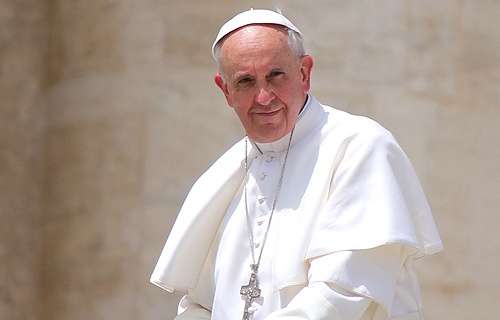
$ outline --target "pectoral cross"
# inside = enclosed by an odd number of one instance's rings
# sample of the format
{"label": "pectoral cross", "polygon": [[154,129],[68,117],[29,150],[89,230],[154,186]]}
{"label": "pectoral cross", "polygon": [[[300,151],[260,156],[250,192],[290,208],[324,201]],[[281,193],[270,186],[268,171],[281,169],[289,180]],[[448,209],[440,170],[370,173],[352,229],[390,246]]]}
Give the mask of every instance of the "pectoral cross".
{"label": "pectoral cross", "polygon": [[258,285],[257,272],[258,266],[255,264],[251,264],[251,273],[248,285],[243,285],[240,290],[240,294],[245,301],[245,305],[242,320],[250,320],[250,316],[249,309],[252,304],[254,300],[260,297],[261,290]]}

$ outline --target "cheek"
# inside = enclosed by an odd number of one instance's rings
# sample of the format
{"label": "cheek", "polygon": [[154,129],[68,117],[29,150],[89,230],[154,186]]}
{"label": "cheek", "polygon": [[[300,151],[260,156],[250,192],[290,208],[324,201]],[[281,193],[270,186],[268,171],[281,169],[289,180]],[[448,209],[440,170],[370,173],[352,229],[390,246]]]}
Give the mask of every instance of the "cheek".
{"label": "cheek", "polygon": [[254,97],[253,93],[248,90],[244,90],[246,91],[235,91],[231,96],[234,108],[239,109],[239,112],[245,112],[243,111],[250,109],[253,104],[253,97]]}
{"label": "cheek", "polygon": [[289,106],[296,98],[296,97],[300,95],[301,90],[302,90],[300,86],[295,85],[291,84],[285,84],[287,85],[276,86],[275,89],[275,93],[283,103]]}
{"label": "cheek", "polygon": [[300,80],[300,74],[294,73],[282,79],[280,79],[274,83],[274,87],[276,92],[280,92],[283,96],[291,97],[295,95],[301,94],[301,91],[303,91],[303,85],[301,81]]}

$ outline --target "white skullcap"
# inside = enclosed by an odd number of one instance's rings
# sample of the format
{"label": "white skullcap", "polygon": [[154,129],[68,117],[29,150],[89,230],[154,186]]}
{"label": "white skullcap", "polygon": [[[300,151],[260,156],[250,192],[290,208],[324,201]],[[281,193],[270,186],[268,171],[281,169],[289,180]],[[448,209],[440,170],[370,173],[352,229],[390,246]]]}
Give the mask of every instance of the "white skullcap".
{"label": "white skullcap", "polygon": [[283,26],[296,32],[301,35],[302,35],[299,29],[284,16],[277,12],[269,10],[263,9],[252,9],[240,13],[235,16],[228,21],[221,27],[217,36],[212,46],[212,54],[215,59],[215,47],[220,40],[228,34],[241,27],[252,24],[274,24]]}

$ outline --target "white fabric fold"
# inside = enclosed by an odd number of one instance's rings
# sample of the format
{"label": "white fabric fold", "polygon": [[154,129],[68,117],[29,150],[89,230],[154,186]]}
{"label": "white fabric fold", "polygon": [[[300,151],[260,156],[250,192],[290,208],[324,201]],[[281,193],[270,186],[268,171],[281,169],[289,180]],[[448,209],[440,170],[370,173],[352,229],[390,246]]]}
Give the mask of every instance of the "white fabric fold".
{"label": "white fabric fold", "polygon": [[175,320],[211,320],[211,313],[207,310],[202,307],[194,301],[193,301],[189,295],[184,295],[179,303],[178,314],[175,318]]}
{"label": "white fabric fold", "polygon": [[405,154],[389,132],[377,125],[366,121],[362,130],[346,139],[343,146],[343,154],[332,181],[329,199],[319,216],[307,254],[308,258],[322,255],[337,251],[357,249],[366,249],[390,243],[400,243],[414,248],[417,255],[433,254],[443,248],[426,199],[412,167]]}
{"label": "white fabric fold", "polygon": [[342,319],[335,308],[321,292],[318,288],[305,287],[291,301],[287,307],[274,312],[264,319],[269,320],[305,320],[309,319],[322,320],[340,320]]}
{"label": "white fabric fold", "polygon": [[234,195],[243,178],[244,171],[242,165],[242,161],[244,154],[244,144],[240,141],[229,150],[204,173],[192,187],[181,209],[150,279],[152,283],[170,292],[177,291],[185,292],[196,287],[200,273],[204,265],[211,245],[230,200]]}
{"label": "white fabric fold", "polygon": [[[400,245],[387,245],[367,250],[345,251],[337,252],[320,257],[311,260],[311,264],[309,272],[309,281],[330,283],[346,291],[368,298],[383,307],[386,315],[389,315],[393,304],[397,283],[405,258],[404,248]],[[406,313],[417,311],[414,309],[407,310],[413,306],[403,305]]]}
{"label": "white fabric fold", "polygon": [[308,287],[315,289],[321,294],[332,304],[339,315],[339,319],[360,320],[371,302],[371,300],[362,296],[345,290],[331,283],[319,282],[311,282]]}

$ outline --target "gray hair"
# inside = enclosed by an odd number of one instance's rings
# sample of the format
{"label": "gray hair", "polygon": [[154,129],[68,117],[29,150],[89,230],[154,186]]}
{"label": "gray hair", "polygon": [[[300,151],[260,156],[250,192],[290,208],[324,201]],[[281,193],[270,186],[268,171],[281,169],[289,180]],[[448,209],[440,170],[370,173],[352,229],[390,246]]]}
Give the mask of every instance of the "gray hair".
{"label": "gray hair", "polygon": [[[293,30],[289,29],[285,27],[279,26],[286,30],[288,37],[288,44],[290,48],[296,57],[299,58],[305,55],[306,53],[304,45],[302,36],[297,32]],[[225,39],[223,38],[215,45],[214,50],[214,59],[216,63],[219,72],[221,72],[221,64],[220,66],[221,58],[221,48],[223,43]]]}

